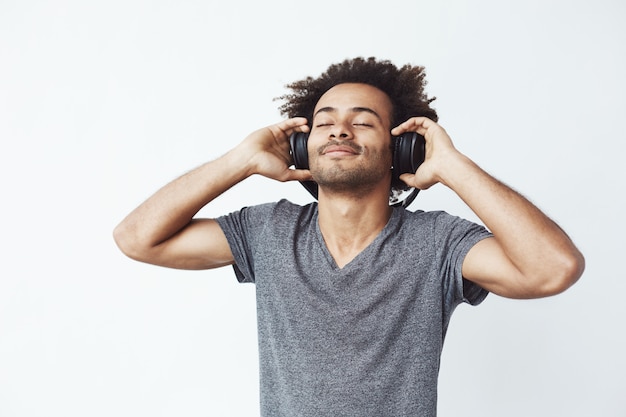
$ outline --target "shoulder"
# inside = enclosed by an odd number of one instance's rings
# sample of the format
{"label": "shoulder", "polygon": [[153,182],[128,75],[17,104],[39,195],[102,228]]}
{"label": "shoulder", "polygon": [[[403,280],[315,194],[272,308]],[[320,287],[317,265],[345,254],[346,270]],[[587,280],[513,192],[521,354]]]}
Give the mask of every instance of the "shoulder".
{"label": "shoulder", "polygon": [[451,240],[478,240],[482,237],[489,235],[488,231],[481,225],[443,211],[417,211],[413,212],[402,209],[396,209],[401,211],[397,215],[399,219],[398,224],[399,231],[404,234],[419,235],[419,239],[426,239],[431,240],[436,243],[441,243]]}
{"label": "shoulder", "polygon": [[240,209],[230,213],[226,215],[228,216],[237,215],[241,213],[265,213],[269,214],[274,213],[297,213],[310,206],[311,204],[304,206],[299,205],[292,202],[286,199],[282,199],[278,201],[258,204],[250,206],[244,206]]}
{"label": "shoulder", "polygon": [[300,205],[292,202],[286,199],[282,199],[277,202],[272,203],[274,209],[273,211],[277,213],[284,214],[299,216],[303,214],[310,213],[317,213],[317,202],[310,203],[306,205]]}
{"label": "shoulder", "polygon": [[402,221],[409,222],[414,222],[432,224],[439,227],[447,225],[461,224],[468,225],[476,225],[476,223],[442,210],[426,211],[419,210],[413,211],[398,208],[397,210],[401,212]]}
{"label": "shoulder", "polygon": [[220,217],[216,220],[221,224],[233,222],[251,225],[256,225],[256,227],[263,227],[272,224],[292,223],[303,216],[312,217],[317,213],[317,204],[313,203],[303,206],[291,202],[285,199],[281,199],[280,201],[260,204],[251,206],[246,206],[241,209]]}
{"label": "shoulder", "polygon": [[439,227],[446,224],[453,223],[460,220],[463,221],[465,220],[441,210],[435,211],[425,211],[421,210],[411,211],[401,208],[396,208],[396,214],[399,219],[399,222],[404,225],[409,224],[425,226],[429,225],[432,227]]}
{"label": "shoulder", "polygon": [[244,208],[242,211],[246,211],[257,216],[263,217],[265,221],[269,221],[277,223],[289,223],[294,222],[298,219],[307,218],[313,218],[317,213],[317,202],[304,205],[299,205],[285,199],[282,199],[276,202],[268,203]]}

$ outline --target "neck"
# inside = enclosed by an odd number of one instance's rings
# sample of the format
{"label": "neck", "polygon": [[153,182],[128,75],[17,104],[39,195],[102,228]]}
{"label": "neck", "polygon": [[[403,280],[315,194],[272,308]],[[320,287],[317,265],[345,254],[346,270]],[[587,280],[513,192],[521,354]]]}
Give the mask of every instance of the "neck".
{"label": "neck", "polygon": [[352,196],[328,195],[320,191],[318,210],[319,208],[319,226],[326,245],[339,267],[342,267],[349,262],[372,242],[385,226],[389,220],[392,210],[388,203],[388,198],[373,198],[369,196],[359,198]]}

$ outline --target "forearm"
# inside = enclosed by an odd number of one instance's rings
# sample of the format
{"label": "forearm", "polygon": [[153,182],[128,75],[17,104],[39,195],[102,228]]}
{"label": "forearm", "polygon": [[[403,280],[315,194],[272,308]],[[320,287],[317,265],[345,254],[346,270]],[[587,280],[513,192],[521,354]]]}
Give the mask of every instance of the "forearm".
{"label": "forearm", "polygon": [[455,191],[466,204],[470,207],[493,234],[499,245],[513,266],[517,269],[527,285],[545,289],[545,293],[555,293],[571,285],[580,275],[584,266],[584,258],[563,230],[534,205],[521,195],[488,174],[466,157],[460,154],[451,161],[445,177],[441,181]]}
{"label": "forearm", "polygon": [[307,120],[303,118],[292,118],[258,130],[250,134],[238,145],[219,159],[205,164],[166,185],[128,215],[114,230],[114,239],[122,251],[131,258],[159,265],[189,269],[213,268],[233,262],[229,245],[219,225],[212,219],[193,219],[200,209],[237,183],[254,174],[258,174],[279,181],[310,180],[309,170],[291,170],[289,135],[296,131],[308,131]]}
{"label": "forearm", "polygon": [[114,235],[116,242],[124,252],[128,252],[155,247],[170,238],[187,225],[200,209],[237,183],[241,181],[249,175],[245,166],[238,163],[235,151],[230,152],[215,160],[204,164],[171,182],[163,187],[135,209],[115,228]]}

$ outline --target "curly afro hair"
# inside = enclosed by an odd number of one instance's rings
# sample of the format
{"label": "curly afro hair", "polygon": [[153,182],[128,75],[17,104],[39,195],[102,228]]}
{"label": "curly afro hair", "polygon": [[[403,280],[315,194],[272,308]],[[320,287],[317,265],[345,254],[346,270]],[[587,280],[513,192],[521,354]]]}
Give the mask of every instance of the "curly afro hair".
{"label": "curly afro hair", "polygon": [[326,71],[317,78],[311,77],[285,85],[293,92],[276,98],[285,102],[279,109],[282,115],[288,117],[306,117],[310,125],[314,109],[318,101],[325,92],[336,85],[344,83],[361,83],[373,86],[387,94],[393,104],[393,114],[392,127],[412,117],[421,116],[437,121],[438,117],[436,111],[429,105],[435,98],[429,98],[423,90],[426,84],[424,67],[420,66],[405,65],[399,68],[387,60],[378,60],[374,57],[366,58],[359,57],[352,59],[348,59],[340,63],[331,65]]}

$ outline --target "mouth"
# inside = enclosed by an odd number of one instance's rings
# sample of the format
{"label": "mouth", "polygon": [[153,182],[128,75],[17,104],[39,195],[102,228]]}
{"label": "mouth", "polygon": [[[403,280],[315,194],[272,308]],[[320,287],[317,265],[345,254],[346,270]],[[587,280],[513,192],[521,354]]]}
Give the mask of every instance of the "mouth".
{"label": "mouth", "polygon": [[340,143],[342,144],[334,143],[329,143],[319,148],[318,154],[322,155],[337,156],[341,156],[358,155],[362,153],[362,149],[356,145],[351,143]]}

